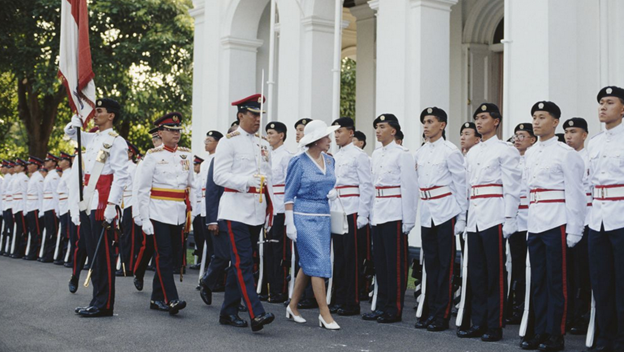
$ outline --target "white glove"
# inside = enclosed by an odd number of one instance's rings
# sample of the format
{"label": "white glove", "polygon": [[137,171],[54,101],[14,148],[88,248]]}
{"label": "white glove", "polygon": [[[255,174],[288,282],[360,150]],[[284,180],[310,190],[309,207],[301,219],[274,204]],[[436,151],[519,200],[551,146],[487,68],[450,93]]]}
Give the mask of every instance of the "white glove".
{"label": "white glove", "polygon": [[43,218],[45,214],[45,212],[41,212],[40,210],[39,214],[39,218]]}
{"label": "white glove", "polygon": [[454,231],[457,236],[461,235],[464,233],[466,226],[466,220],[464,219],[458,219],[456,223],[455,224]]}
{"label": "white glove", "polygon": [[338,197],[338,193],[334,187],[333,189],[331,189],[327,195],[327,198],[331,201],[333,201],[337,199]]}
{"label": "white glove", "polygon": [[136,217],[135,219],[134,217],[134,221],[137,226],[142,227],[143,222],[142,221],[139,217]]}
{"label": "white glove", "polygon": [[259,189],[261,184],[260,179],[260,178],[255,176],[254,174],[247,179],[247,187],[251,188],[252,187]]}
{"label": "white glove", "polygon": [[115,210],[115,205],[111,204],[108,204],[105,209],[104,214],[104,219],[106,223],[111,224],[112,224],[114,220],[117,215],[116,208]]}
{"label": "white glove", "polygon": [[568,233],[566,237],[567,245],[570,248],[574,247],[582,238],[584,236],[581,234],[576,234]]}
{"label": "white glove", "polygon": [[152,221],[144,221],[142,225],[142,231],[147,235],[152,235],[154,234],[154,230],[153,225],[151,222]]}
{"label": "white glove", "polygon": [[286,210],[285,213],[285,221],[286,231],[287,237],[293,241],[294,242],[296,242],[297,238],[297,230],[294,224],[294,218],[293,211],[291,210]]}
{"label": "white glove", "polygon": [[502,229],[504,238],[507,239],[513,234],[518,231],[517,230],[517,222],[515,217],[513,218],[506,218]]}
{"label": "white glove", "polygon": [[402,227],[402,231],[404,234],[408,234],[413,229],[415,225],[413,224],[409,224],[403,223]]}
{"label": "white glove", "polygon": [[82,120],[77,116],[79,115],[73,115],[71,119],[71,126],[75,127],[82,128],[83,126]]}
{"label": "white glove", "polygon": [[366,217],[362,216],[358,216],[357,219],[357,229],[360,229],[364,227],[368,224],[368,220]]}
{"label": "white glove", "polygon": [[74,215],[72,215],[71,218],[72,223],[74,223],[74,225],[79,226],[80,226],[80,218],[78,214]]}
{"label": "white glove", "polygon": [[464,231],[462,234],[462,238],[465,242],[467,239],[467,231]]}

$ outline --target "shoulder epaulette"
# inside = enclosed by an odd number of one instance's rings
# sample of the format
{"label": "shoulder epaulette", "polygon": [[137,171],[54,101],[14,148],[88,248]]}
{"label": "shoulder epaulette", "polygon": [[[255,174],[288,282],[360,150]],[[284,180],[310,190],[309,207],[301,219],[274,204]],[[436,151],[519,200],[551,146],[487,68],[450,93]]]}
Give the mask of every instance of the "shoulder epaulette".
{"label": "shoulder epaulette", "polygon": [[160,148],[151,148],[153,149],[149,149],[146,154],[149,154],[162,151],[164,149]]}
{"label": "shoulder epaulette", "polygon": [[179,152],[180,151],[187,152],[191,153],[191,149],[186,147],[178,147]]}
{"label": "shoulder epaulette", "polygon": [[114,137],[118,137],[119,135],[118,133],[114,131],[110,131],[109,134],[110,136]]}
{"label": "shoulder epaulette", "polygon": [[234,131],[232,132],[227,134],[226,137],[228,139],[232,138],[233,137],[240,135],[240,132],[236,131]]}

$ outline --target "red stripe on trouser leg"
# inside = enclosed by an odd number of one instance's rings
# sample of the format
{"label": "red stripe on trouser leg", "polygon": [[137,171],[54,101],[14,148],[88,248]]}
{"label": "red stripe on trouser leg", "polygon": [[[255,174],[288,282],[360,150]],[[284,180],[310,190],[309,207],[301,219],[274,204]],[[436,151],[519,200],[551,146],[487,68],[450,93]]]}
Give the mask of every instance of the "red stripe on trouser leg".
{"label": "red stripe on trouser leg", "polygon": [[135,237],[135,228],[134,223],[131,223],[131,248],[130,259],[129,264],[130,268],[134,268],[134,257]]}
{"label": "red stripe on trouser leg", "polygon": [[499,311],[499,327],[503,327],[504,297],[504,277],[503,264],[504,266],[503,259],[503,244],[502,229],[502,225],[499,224],[498,227],[499,258],[499,283],[500,291],[499,304],[500,302]]}
{"label": "red stripe on trouser leg", "polygon": [[[181,252],[183,253],[182,258],[182,266],[185,267],[186,265],[186,257],[185,248],[184,243],[185,245],[184,232],[184,227],[182,227],[181,234]],[[181,276],[182,274],[182,268],[180,268],[181,272]]]}
{"label": "red stripe on trouser leg", "polygon": [[107,302],[106,309],[110,309],[111,298],[112,296],[112,275],[111,271],[110,252],[108,237],[108,231],[105,230],[104,233],[105,239],[104,237],[105,244],[106,258],[107,268],[108,290],[108,297]]}
{"label": "red stripe on trouser leg", "polygon": [[160,258],[160,254],[158,248],[155,234],[153,234],[154,243],[154,247],[156,255],[155,257],[156,267],[157,273],[164,299],[166,304],[170,304],[167,297],[166,292],[162,278],[161,272],[160,269],[160,264],[159,260]]}
{"label": "red stripe on trouser leg", "polygon": [[401,221],[397,221],[397,239],[396,243],[397,247],[397,286],[397,314],[400,316],[402,312],[401,309],[401,291],[402,283],[401,266],[402,268],[401,261]]}
{"label": "red stripe on trouser leg", "polygon": [[136,272],[144,254],[147,244],[146,238],[146,234],[142,231],[141,232],[143,238],[141,247],[139,252],[137,256],[137,259],[133,268],[133,273],[137,273]]}
{"label": "red stripe on trouser leg", "polygon": [[354,238],[355,242],[354,246],[355,260],[355,285],[354,289],[355,293],[355,301],[358,305],[359,303],[359,276],[358,245],[357,236],[358,238],[357,218],[357,214],[355,213],[353,214],[354,226]]}
{"label": "red stripe on trouser leg", "polygon": [[[445,312],[444,317],[446,320],[449,316],[450,310],[453,299],[453,294],[452,290],[453,286],[454,261],[455,257],[455,243],[454,238],[451,242],[451,254],[450,258],[449,279],[449,298]],[[451,236],[454,236],[455,226],[455,221],[454,217],[451,221]]]}
{"label": "red stripe on trouser leg", "polygon": [[80,225],[78,225],[77,228],[77,239],[75,245],[73,260],[73,270],[72,275],[76,276],[77,264],[77,256],[79,248],[80,234]]}
{"label": "red stripe on trouser leg", "polygon": [[561,335],[564,335],[566,330],[567,308],[568,304],[567,287],[567,250],[566,245],[567,243],[566,238],[565,225],[560,226],[561,233],[562,255],[562,283],[564,302],[563,312],[561,324]]}
{"label": "red stripe on trouser leg", "polygon": [[236,269],[237,277],[240,286],[240,290],[242,294],[248,309],[251,319],[254,319],[255,317],[249,297],[247,291],[246,287],[240,266],[240,259],[236,245],[234,235],[231,226],[231,221],[227,221],[228,232],[230,239],[231,243],[231,247],[235,257],[235,261],[234,265]]}

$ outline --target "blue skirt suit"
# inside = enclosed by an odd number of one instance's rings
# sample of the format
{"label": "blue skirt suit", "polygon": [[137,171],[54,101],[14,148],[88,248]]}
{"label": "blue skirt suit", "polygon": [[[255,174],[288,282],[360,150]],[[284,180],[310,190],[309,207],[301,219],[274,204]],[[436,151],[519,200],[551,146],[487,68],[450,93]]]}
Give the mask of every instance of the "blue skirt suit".
{"label": "blue skirt suit", "polygon": [[316,164],[308,154],[304,152],[292,158],[287,170],[284,199],[285,204],[290,202],[294,203],[293,209],[294,223],[297,230],[297,240],[296,244],[300,259],[300,266],[305,274],[309,276],[327,278],[331,277],[331,261],[330,257],[331,241],[330,205],[326,195],[335,186],[336,180],[334,169],[334,158],[322,152],[325,165],[325,170]]}

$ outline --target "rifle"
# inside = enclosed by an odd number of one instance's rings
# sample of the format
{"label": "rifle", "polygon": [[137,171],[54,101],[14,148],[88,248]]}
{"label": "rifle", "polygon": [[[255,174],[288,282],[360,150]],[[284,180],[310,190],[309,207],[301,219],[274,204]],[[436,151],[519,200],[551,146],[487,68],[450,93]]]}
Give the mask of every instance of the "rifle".
{"label": "rifle", "polygon": [[89,287],[89,282],[91,278],[92,273],[96,258],[106,230],[110,229],[110,224],[103,222],[102,225],[102,230],[97,243],[96,247],[95,252],[91,261],[90,268],[88,272],[87,276],[83,285],[85,288]]}

